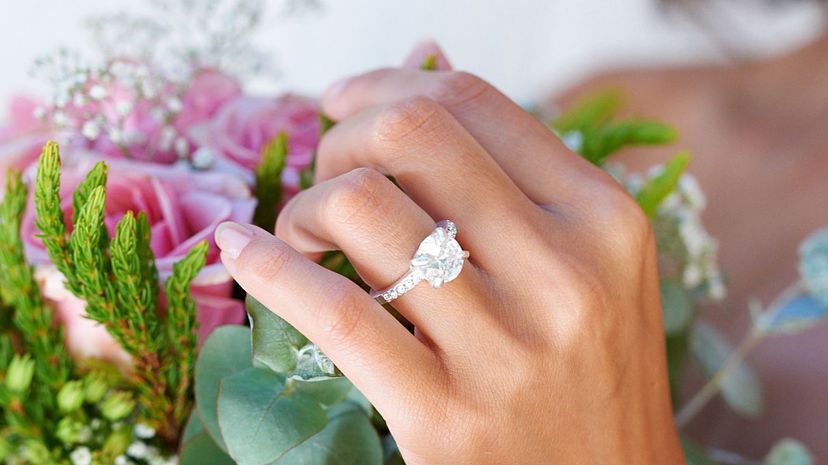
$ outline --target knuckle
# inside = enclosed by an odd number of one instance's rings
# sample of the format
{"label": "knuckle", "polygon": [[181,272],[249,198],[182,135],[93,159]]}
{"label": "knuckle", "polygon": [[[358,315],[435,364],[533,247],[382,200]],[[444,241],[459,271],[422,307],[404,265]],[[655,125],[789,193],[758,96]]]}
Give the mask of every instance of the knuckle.
{"label": "knuckle", "polygon": [[613,181],[610,184],[600,190],[597,213],[597,226],[611,247],[615,247],[619,250],[628,250],[638,254],[654,237],[649,219],[633,198],[619,185]]}
{"label": "knuckle", "polygon": [[415,134],[428,130],[434,121],[443,116],[442,106],[428,97],[416,96],[394,103],[382,110],[377,119],[374,131],[375,137],[380,144],[397,143],[409,138]]}
{"label": "knuckle", "polygon": [[331,291],[335,298],[331,301],[334,303],[324,312],[328,314],[321,323],[325,337],[332,343],[340,347],[355,343],[356,336],[365,313],[368,309],[363,300],[356,296],[352,290],[345,289]]}
{"label": "knuckle", "polygon": [[245,248],[237,260],[240,268],[248,270],[258,281],[271,282],[277,281],[282,274],[289,268],[292,261],[294,259],[292,251],[272,241],[255,240]]}
{"label": "knuckle", "polygon": [[448,107],[459,107],[474,101],[485,95],[490,91],[494,89],[489,83],[475,75],[464,71],[457,71],[443,74],[441,78],[437,80],[435,87],[432,93],[435,99]]}
{"label": "knuckle", "polygon": [[386,193],[389,182],[380,172],[370,168],[358,168],[343,176],[340,183],[330,191],[325,203],[324,214],[327,220],[341,224],[360,223],[366,214],[377,211],[389,197]]}

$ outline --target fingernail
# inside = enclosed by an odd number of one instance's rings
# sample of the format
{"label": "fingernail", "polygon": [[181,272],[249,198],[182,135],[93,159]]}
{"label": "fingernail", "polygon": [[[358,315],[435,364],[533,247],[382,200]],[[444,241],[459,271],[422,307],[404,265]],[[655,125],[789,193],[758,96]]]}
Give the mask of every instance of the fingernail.
{"label": "fingernail", "polygon": [[238,258],[242,251],[252,239],[252,232],[247,228],[237,223],[231,222],[224,222],[217,227],[215,234],[216,243],[223,253],[234,259]]}

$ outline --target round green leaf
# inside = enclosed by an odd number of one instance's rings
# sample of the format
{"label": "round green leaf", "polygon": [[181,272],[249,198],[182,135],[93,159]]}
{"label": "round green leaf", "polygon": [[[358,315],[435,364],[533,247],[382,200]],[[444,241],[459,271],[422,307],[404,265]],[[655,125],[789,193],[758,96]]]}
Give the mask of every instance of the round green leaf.
{"label": "round green leaf", "polygon": [[765,460],[765,465],[813,465],[814,459],[804,444],[793,439],[786,438],[778,441],[773,447]]}
{"label": "round green leaf", "polygon": [[319,378],[308,380],[293,379],[292,381],[297,390],[314,398],[321,404],[327,407],[337,404],[346,398],[346,397],[353,388],[353,386],[347,378],[341,377],[336,378]]}
{"label": "round green leaf", "polygon": [[293,389],[287,389],[285,376],[267,369],[253,367],[236,373],[222,380],[218,400],[218,416],[220,428],[229,453],[241,465],[265,465],[274,462],[324,428],[327,420],[326,414],[317,400]]}
{"label": "round green leaf", "polygon": [[211,436],[221,450],[227,450],[218,425],[217,404],[220,380],[236,372],[252,366],[252,359],[249,328],[237,325],[228,325],[216,329],[205,342],[199,354],[195,369],[195,392],[197,413],[206,430]]}
{"label": "round green leaf", "polygon": [[[761,414],[763,410],[763,397],[760,383],[753,371],[746,363],[743,362],[721,381],[721,390],[722,396],[728,405],[736,412],[746,417],[753,418]],[[727,340],[717,329],[703,321],[699,321],[695,326],[691,334],[690,343],[693,353],[707,376],[713,376],[722,366],[733,348]]]}
{"label": "round green leaf", "polygon": [[382,465],[382,447],[378,436],[370,421],[358,407],[348,402],[343,402],[330,410],[328,423],[323,430],[309,438],[300,445],[287,452],[283,457],[270,465],[296,465],[319,464],[356,465]]}
{"label": "round green leaf", "polygon": [[194,413],[188,422],[183,435],[180,452],[179,465],[202,465],[208,463],[212,465],[235,465],[234,461],[221,450],[209,434],[204,429],[199,417]]}
{"label": "round green leaf", "polygon": [[297,360],[297,350],[307,344],[308,340],[297,330],[254,298],[248,294],[245,304],[250,318],[252,333],[253,356],[255,361],[279,373],[287,373],[292,371],[296,368]]}
{"label": "round green leaf", "polygon": [[665,331],[666,335],[675,335],[683,332],[691,320],[692,312],[691,300],[683,287],[674,281],[662,280],[660,283],[660,289]]}
{"label": "round green leaf", "polygon": [[773,334],[795,334],[810,328],[822,322],[828,315],[828,306],[824,304],[809,294],[799,294],[786,301],[784,304],[773,310],[759,314],[755,320],[755,324],[759,330]]}

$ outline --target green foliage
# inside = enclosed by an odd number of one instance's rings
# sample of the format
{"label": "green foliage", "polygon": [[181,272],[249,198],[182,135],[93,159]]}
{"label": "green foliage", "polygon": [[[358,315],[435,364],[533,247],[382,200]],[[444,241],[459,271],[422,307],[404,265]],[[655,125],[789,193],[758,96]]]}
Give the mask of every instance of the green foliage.
{"label": "green foliage", "polygon": [[[58,146],[50,141],[44,148],[39,163],[35,185],[36,224],[48,255],[65,277],[67,289],[86,302],[86,313],[89,318],[103,325],[124,350],[131,355],[134,363],[131,379],[144,419],[167,440],[176,439],[191,405],[192,377],[197,343],[197,320],[195,306],[189,291],[190,283],[204,265],[208,246],[204,242],[197,245],[179,262],[174,265],[172,274],[166,283],[166,312],[160,312],[158,274],[151,248],[150,225],[145,214],[128,212],[116,226],[115,237],[110,241],[104,222],[106,195],[107,166],[99,162],[78,186],[73,196],[73,229],[67,226],[60,205],[60,156]],[[110,413],[119,411],[111,406]]]}
{"label": "green foliage", "polygon": [[205,433],[193,433],[193,441],[186,441],[182,463],[195,463],[196,458],[217,450],[229,453],[240,464],[279,464],[336,463],[344,465],[379,465],[382,461],[379,437],[369,418],[370,406],[346,378],[329,376],[320,366],[318,349],[296,330],[253,298],[248,296],[247,306],[251,319],[252,330],[237,326],[222,326],[208,338],[199,356],[196,369],[196,402],[199,422]]}
{"label": "green foliage", "polygon": [[177,358],[167,358],[167,383],[176,390],[174,397],[173,416],[177,424],[182,425],[191,407],[192,389],[192,378],[195,365],[198,337],[197,311],[195,303],[189,294],[190,284],[205,264],[209,247],[207,242],[201,242],[192,248],[184,258],[173,265],[172,274],[165,284],[168,304],[167,309],[166,332],[168,339],[168,356]]}
{"label": "green foliage", "polygon": [[683,436],[681,438],[681,443],[687,463],[687,465],[716,465],[716,463],[709,459],[703,448],[699,445],[687,438]]}
{"label": "green foliage", "polygon": [[[745,417],[754,418],[758,416],[763,412],[764,406],[763,396],[760,383],[753,371],[746,363],[740,361],[737,366],[720,379],[717,383],[721,390],[723,398],[734,411]],[[691,332],[690,345],[695,356],[705,374],[711,377],[719,373],[735,351],[733,347],[721,333],[712,326],[702,321],[698,321]]]}
{"label": "green foliage", "polygon": [[617,122],[612,121],[622,102],[620,92],[609,91],[590,96],[573,107],[551,123],[551,128],[567,142],[570,147],[595,165],[602,165],[609,156],[628,146],[653,145],[662,145],[672,143],[677,137],[674,129],[664,124],[652,121],[629,119]]}
{"label": "green foliage", "polygon": [[257,204],[252,222],[265,230],[272,231],[275,225],[278,205],[282,197],[283,191],[281,176],[286,163],[288,151],[288,136],[286,132],[281,132],[263,147],[262,152],[261,163],[255,169]]}
{"label": "green foliage", "polygon": [[779,441],[775,444],[765,459],[765,465],[814,465],[814,459],[808,450],[801,442],[791,439],[786,438]]}
{"label": "green foliage", "polygon": [[437,70],[437,60],[438,56],[434,53],[426,55],[422,62],[420,66],[420,70],[425,71],[433,71]]}
{"label": "green foliage", "polygon": [[662,279],[660,282],[660,292],[663,314],[665,333],[669,336],[680,334],[687,330],[691,322],[693,314],[692,303],[691,299],[687,292],[680,283],[670,280]]}
{"label": "green foliage", "polygon": [[828,316],[828,306],[811,295],[802,293],[794,296],[767,310],[754,308],[754,318],[753,325],[756,331],[764,335],[796,334],[812,327],[824,321]]}
{"label": "green foliage", "polygon": [[[307,168],[300,172],[300,188],[304,190],[312,186],[314,182],[316,161],[316,155],[315,153]],[[323,113],[319,113],[320,138],[337,123],[336,122]]]}
{"label": "green foliage", "polygon": [[801,244],[799,250],[800,261],[799,270],[802,279],[809,293],[825,307],[828,307],[828,228],[823,228],[809,235]]}
{"label": "green foliage", "polygon": [[661,173],[649,180],[637,194],[636,200],[644,212],[650,217],[654,216],[658,207],[677,187],[681,177],[690,161],[690,155],[686,152],[681,152],[670,160],[664,167]]}
{"label": "green foliage", "polygon": [[273,465],[293,465],[335,463],[341,464],[378,465],[382,464],[382,450],[379,438],[367,416],[356,406],[347,402],[343,402],[327,411],[328,421],[324,428],[318,433],[309,438],[299,446],[287,452],[280,460],[276,461]]}
{"label": "green foliage", "polygon": [[217,408],[219,385],[222,379],[247,368],[252,367],[252,353],[250,339],[250,332],[246,327],[229,325],[216,329],[205,342],[198,356],[195,372],[195,392],[197,412],[200,420],[206,430],[216,443],[220,450],[227,451],[219,426]]}
{"label": "green foliage", "polygon": [[[53,445],[56,439],[51,432],[58,421],[58,414],[55,403],[56,394],[69,379],[73,365],[65,350],[62,330],[53,326],[53,313],[45,303],[35,282],[33,270],[26,260],[20,230],[21,222],[27,200],[27,189],[19,173],[9,172],[6,177],[5,190],[0,208],[0,296],[4,305],[3,310],[13,316],[9,318],[5,332],[0,335],[0,359],[6,380],[0,391],[0,405],[4,413],[3,420],[8,427],[13,440],[37,439]],[[18,351],[23,351],[26,355],[13,355]]]}
{"label": "green foliage", "polygon": [[219,424],[230,455],[239,463],[254,465],[270,464],[281,458],[288,450],[293,449],[324,428],[327,418],[322,406],[312,398],[293,389],[284,375],[265,368],[248,368],[221,380],[218,402],[218,412]]}
{"label": "green foliage", "polygon": [[181,447],[179,465],[202,465],[206,464],[217,465],[235,465],[236,462],[218,447],[204,427],[196,413],[193,413],[184,432]]}
{"label": "green foliage", "polygon": [[589,95],[568,109],[552,123],[552,128],[558,133],[562,135],[573,131],[582,131],[589,128],[602,126],[608,123],[623,103],[621,92],[610,90]]}
{"label": "green foliage", "polygon": [[246,297],[246,308],[250,316],[252,337],[253,359],[255,364],[267,367],[274,371],[282,373],[291,372],[296,369],[298,357],[298,351],[308,343],[307,339],[298,331],[277,315],[265,307],[251,296]]}

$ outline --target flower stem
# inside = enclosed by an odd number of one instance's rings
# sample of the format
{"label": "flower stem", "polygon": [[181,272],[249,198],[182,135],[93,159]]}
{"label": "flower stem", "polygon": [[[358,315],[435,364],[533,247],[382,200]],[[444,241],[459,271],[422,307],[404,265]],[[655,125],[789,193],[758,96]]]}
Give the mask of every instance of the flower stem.
{"label": "flower stem", "polygon": [[678,429],[682,429],[720,392],[722,383],[732,371],[738,367],[746,357],[751,350],[764,338],[764,334],[752,328],[743,339],[735,350],[731,352],[721,367],[716,373],[679,411],[675,417],[675,423]]}

